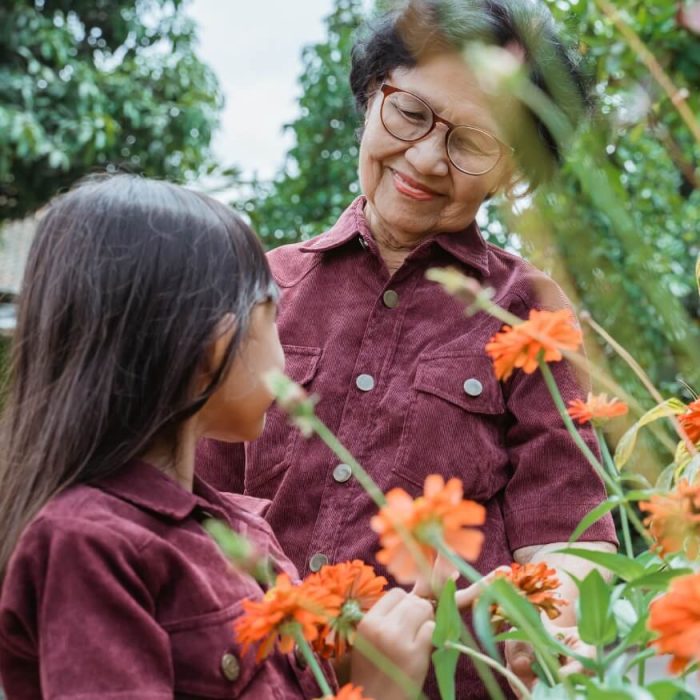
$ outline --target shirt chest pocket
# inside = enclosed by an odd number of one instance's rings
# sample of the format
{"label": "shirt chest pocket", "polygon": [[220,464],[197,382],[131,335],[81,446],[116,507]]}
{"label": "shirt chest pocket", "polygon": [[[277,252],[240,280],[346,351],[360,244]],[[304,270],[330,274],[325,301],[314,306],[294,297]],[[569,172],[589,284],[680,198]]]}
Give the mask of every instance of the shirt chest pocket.
{"label": "shirt chest pocket", "polygon": [[[164,626],[170,637],[173,664],[175,697],[232,698],[246,696],[261,684],[266,686],[265,677],[266,671],[265,664],[256,664],[252,650],[244,656],[234,637],[233,622],[242,612],[242,606],[240,602],[225,609],[211,613],[168,624]],[[278,697],[273,688],[264,688],[270,698]]]}
{"label": "shirt chest pocket", "polygon": [[507,458],[504,442],[505,405],[500,385],[494,377],[491,364],[487,356],[459,355],[424,356],[418,365],[410,393],[410,401],[404,422],[400,444],[393,472],[399,478],[394,485],[401,485],[400,480],[409,481],[415,493],[421,491],[427,474],[439,474],[446,479],[457,477],[463,482],[465,498],[476,500],[486,500],[494,495],[497,472],[506,468]]}
{"label": "shirt chest pocket", "polygon": [[[246,444],[246,456],[245,493],[264,498],[274,497],[280,479],[289,466],[294,463],[294,455],[303,438],[297,428],[290,425],[288,416],[274,404],[268,411],[262,436],[254,442]],[[316,373],[321,353],[321,348],[283,345],[285,356],[285,373],[296,382],[308,389]]]}

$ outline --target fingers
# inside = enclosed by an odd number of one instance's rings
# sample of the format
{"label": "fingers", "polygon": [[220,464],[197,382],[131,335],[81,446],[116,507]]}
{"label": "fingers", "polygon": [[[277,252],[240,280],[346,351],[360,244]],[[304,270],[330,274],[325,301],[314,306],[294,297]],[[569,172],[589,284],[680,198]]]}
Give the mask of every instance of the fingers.
{"label": "fingers", "polygon": [[490,584],[495,579],[499,572],[506,572],[510,568],[506,566],[502,566],[495,569],[485,576],[479,581],[472,584],[467,588],[458,590],[455,595],[455,601],[458,609],[462,610],[470,607],[474,604],[484,588]]}
{"label": "fingers", "polygon": [[430,571],[429,577],[421,571],[411,592],[415,595],[426,598],[435,598],[439,593],[449,579],[458,579],[459,573],[455,566],[447,559],[438,554],[434,564]]}

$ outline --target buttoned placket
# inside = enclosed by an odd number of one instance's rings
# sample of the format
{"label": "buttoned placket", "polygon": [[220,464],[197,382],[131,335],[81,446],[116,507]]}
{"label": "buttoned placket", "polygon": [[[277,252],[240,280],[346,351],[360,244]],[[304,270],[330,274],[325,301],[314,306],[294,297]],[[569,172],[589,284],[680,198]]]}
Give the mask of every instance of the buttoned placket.
{"label": "buttoned placket", "polygon": [[[424,276],[424,265],[414,259],[407,259],[402,267],[378,289],[372,312],[368,318],[361,346],[357,355],[351,379],[352,385],[348,392],[337,434],[339,439],[362,464],[364,456],[369,456],[372,447],[366,427],[374,425],[378,408],[384,388],[384,378],[392,363],[398,342],[386,343],[386,338],[398,335],[410,304],[411,295]],[[333,460],[327,471],[318,515],[305,557],[305,571],[318,570],[320,562],[336,563],[336,557],[351,507],[362,487],[353,479],[343,481],[336,479],[338,462]],[[373,241],[361,240],[367,255],[379,257],[379,253]]]}

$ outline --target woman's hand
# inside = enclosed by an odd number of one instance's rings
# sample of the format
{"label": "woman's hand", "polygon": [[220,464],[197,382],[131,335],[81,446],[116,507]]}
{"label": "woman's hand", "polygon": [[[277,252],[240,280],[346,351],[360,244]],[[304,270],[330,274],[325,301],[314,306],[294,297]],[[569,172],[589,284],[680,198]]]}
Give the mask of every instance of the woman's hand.
{"label": "woman's hand", "polygon": [[[434,611],[432,603],[412,593],[407,593],[401,589],[395,588],[388,592],[372,607],[359,624],[357,634],[362,639],[356,640],[351,659],[351,676],[353,684],[363,687],[365,696],[379,700],[403,700],[417,696],[422,688],[429,667],[434,627]],[[393,674],[378,669],[377,655],[368,650],[366,656],[357,648],[362,646],[362,640],[366,641],[382,655],[388,663],[389,668],[399,672],[414,686],[415,692],[408,692],[405,684],[399,684]]]}

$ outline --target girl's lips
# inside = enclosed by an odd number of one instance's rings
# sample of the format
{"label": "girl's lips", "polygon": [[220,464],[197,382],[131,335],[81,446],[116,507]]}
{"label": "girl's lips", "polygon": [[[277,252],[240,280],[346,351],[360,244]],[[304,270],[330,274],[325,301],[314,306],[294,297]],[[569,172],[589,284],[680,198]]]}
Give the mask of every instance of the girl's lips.
{"label": "girl's lips", "polygon": [[391,172],[395,188],[401,193],[418,201],[426,201],[434,199],[436,194],[395,170],[391,169]]}

